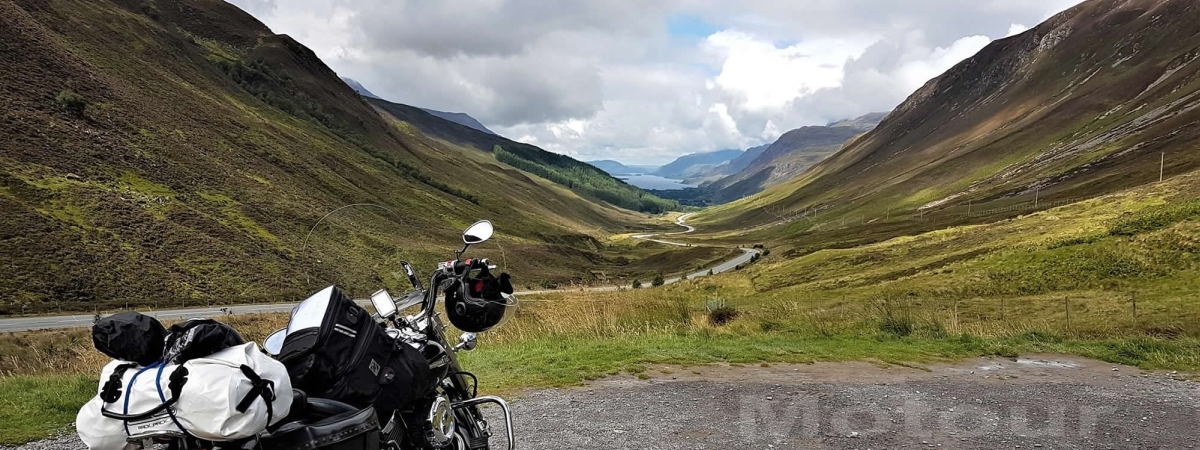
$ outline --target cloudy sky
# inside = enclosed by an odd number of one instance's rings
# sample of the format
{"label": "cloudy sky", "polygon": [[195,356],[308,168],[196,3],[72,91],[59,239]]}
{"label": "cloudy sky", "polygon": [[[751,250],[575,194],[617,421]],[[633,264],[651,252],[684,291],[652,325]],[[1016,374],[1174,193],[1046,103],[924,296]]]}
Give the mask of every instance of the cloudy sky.
{"label": "cloudy sky", "polygon": [[584,160],[613,159],[636,164],[661,164],[683,154],[766,144],[790,129],[891,109],[922,84],[996,39],[1024,31],[1079,0],[300,0],[228,0],[259,18],[277,33],[287,33],[311,48],[340,75],[356,79],[377,95],[393,101],[447,111],[467,112],[502,135]]}

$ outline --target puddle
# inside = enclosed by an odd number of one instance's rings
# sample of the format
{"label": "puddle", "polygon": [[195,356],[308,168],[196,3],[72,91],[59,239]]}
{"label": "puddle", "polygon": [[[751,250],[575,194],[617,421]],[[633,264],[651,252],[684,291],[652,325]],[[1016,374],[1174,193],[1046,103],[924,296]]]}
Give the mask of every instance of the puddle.
{"label": "puddle", "polygon": [[1081,366],[1075,363],[1058,361],[1037,360],[1025,359],[1017,359],[1017,364],[1039,367],[1062,368],[1076,368]]}
{"label": "puddle", "polygon": [[[1016,359],[1015,364],[1026,367],[1054,368],[1063,369],[1082,367],[1077,363],[1052,360],[1030,359]],[[990,371],[1002,370],[1006,368],[1005,364],[1001,363],[992,363],[983,365],[977,367],[977,370]]]}

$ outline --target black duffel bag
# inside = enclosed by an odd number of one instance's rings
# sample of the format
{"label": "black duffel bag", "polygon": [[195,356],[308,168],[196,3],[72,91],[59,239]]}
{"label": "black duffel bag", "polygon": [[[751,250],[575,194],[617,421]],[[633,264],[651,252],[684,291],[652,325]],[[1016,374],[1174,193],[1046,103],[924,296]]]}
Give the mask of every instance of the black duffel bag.
{"label": "black duffel bag", "polygon": [[163,325],[155,318],[136,312],[123,312],[103,318],[95,323],[92,330],[92,337],[95,348],[104,354],[118,360],[134,362],[145,367],[161,359],[164,352],[164,343],[167,333]]}
{"label": "black duffel bag", "polygon": [[435,388],[438,382],[432,374],[425,358],[413,347],[390,337],[368,312],[345,295],[340,287],[331,286],[310,297],[295,308],[278,359],[286,365],[294,388],[306,391],[310,396],[335,400],[361,408],[374,406],[382,421],[387,421],[395,410],[411,404]]}

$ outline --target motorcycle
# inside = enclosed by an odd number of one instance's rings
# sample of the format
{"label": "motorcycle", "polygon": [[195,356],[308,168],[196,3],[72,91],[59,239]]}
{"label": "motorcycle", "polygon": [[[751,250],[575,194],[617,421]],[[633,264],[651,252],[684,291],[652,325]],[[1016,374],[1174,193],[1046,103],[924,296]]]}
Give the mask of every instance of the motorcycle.
{"label": "motorcycle", "polygon": [[[461,366],[456,353],[475,350],[479,339],[474,332],[463,332],[453,346],[449,342],[441,313],[436,309],[439,293],[446,292],[447,309],[451,300],[460,301],[454,294],[467,282],[479,282],[471,276],[495,268],[487,259],[461,259],[470,246],[489,240],[494,230],[490,221],[479,221],[463,233],[463,249],[456,251],[454,260],[441,262],[430,278],[430,289],[425,289],[416,270],[406,261],[399,262],[414,289],[402,297],[393,297],[385,288],[375,292],[369,299],[376,312],[370,317],[386,333],[387,345],[412,347],[408,354],[423,356],[436,383],[432,389],[424,390],[417,400],[389,412],[379,405],[395,399],[380,398],[370,405],[352,405],[336,400],[309,397],[301,390],[294,391],[292,414],[254,439],[243,442],[201,442],[175,434],[145,436],[141,443],[165,444],[170,449],[253,449],[332,448],[340,450],[426,450],[488,450],[493,431],[479,406],[489,404],[498,406],[503,415],[507,450],[515,448],[511,409],[503,397],[478,395],[478,378]],[[328,292],[341,292],[332,285],[292,309],[289,327],[272,332],[262,343],[263,352],[278,360],[284,361],[289,334],[298,320],[320,320],[329,302]],[[487,330],[504,320],[505,309],[516,304],[510,284],[497,311],[493,308]],[[361,437],[332,446],[326,443],[357,433],[362,435],[367,427],[370,440]],[[303,440],[280,439],[279,434],[301,435]],[[336,429],[338,419],[343,424],[355,421],[352,428]],[[379,364],[372,358],[370,371],[379,374]],[[456,320],[464,310],[456,307],[459,316],[451,316],[450,320],[463,329]],[[418,307],[413,315],[401,315],[401,311]],[[339,324],[339,334],[351,334]],[[294,379],[296,374],[289,365],[288,371]]]}
{"label": "motorcycle", "polygon": [[[425,408],[416,415],[394,413],[382,430],[383,445],[393,450],[426,449],[480,450],[489,448],[489,439],[492,435],[491,426],[478,407],[484,404],[496,404],[503,413],[507,448],[514,449],[514,439],[511,410],[507,402],[498,396],[478,396],[478,378],[463,368],[456,357],[456,353],[474,350],[478,344],[477,334],[470,332],[463,333],[452,347],[446,334],[447,327],[436,308],[439,292],[445,291],[448,284],[462,282],[473,271],[495,269],[487,259],[461,259],[470,246],[487,241],[493,236],[494,228],[490,221],[479,221],[463,232],[463,248],[455,252],[455,259],[439,263],[430,280],[430,289],[425,289],[416,270],[406,261],[399,262],[414,290],[398,298],[383,288],[370,296],[377,322],[384,326],[387,334],[401,344],[411,346],[429,359],[429,364],[441,378],[436,389],[417,402]],[[286,328],[269,335],[263,345],[267,353],[277,355],[283,346]],[[419,313],[402,317],[398,312],[419,306]],[[504,308],[515,305],[516,299],[506,292]]]}

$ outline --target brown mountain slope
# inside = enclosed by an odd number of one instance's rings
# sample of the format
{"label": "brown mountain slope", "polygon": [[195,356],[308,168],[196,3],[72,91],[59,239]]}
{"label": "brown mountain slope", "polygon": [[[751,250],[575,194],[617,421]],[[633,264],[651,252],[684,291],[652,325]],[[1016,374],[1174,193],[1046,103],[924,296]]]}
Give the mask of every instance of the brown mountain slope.
{"label": "brown mountain slope", "polygon": [[[643,228],[644,216],[585,199],[564,187],[498,162],[490,153],[428,136],[400,120],[385,118],[350,89],[309,50],[285,35],[276,35],[252,17],[221,0],[18,0],[0,0],[0,211],[0,298],[0,313],[113,306],[293,299],[323,284],[338,282],[361,294],[382,284],[397,288],[406,283],[393,264],[401,257],[426,267],[450,254],[464,225],[482,217],[496,221],[499,239],[486,256],[500,257],[498,244],[503,246],[509,270],[523,282],[574,277],[603,260],[594,236]],[[306,234],[326,213],[349,203],[373,205],[348,209],[323,222],[310,239]]]}
{"label": "brown mountain slope", "polygon": [[747,167],[739,172],[706,186],[712,193],[712,200],[719,203],[731,201],[761,192],[765,188],[779,184],[797,176],[839,150],[849,140],[874,128],[886,114],[874,113],[857,118],[825,126],[807,126],[787,132],[773,143]]}
{"label": "brown mountain slope", "polygon": [[[1076,198],[1114,191],[1158,180],[1160,154],[1166,153],[1165,175],[1182,173],[1200,167],[1200,153],[1195,151],[1200,126],[1200,3],[1188,0],[1091,0],[1062,13],[1023,34],[995,42],[918,90],[872,131],[800,177],[753,198],[716,208],[695,218],[716,228],[731,229],[777,222],[783,212],[817,211],[817,221],[841,217],[870,218],[894,211],[959,207],[965,212],[970,202],[978,210],[1032,199],[1036,190],[1044,198]],[[803,225],[793,224],[778,233],[795,234]]]}

